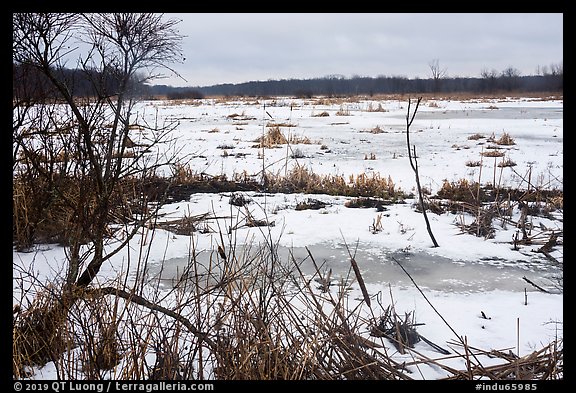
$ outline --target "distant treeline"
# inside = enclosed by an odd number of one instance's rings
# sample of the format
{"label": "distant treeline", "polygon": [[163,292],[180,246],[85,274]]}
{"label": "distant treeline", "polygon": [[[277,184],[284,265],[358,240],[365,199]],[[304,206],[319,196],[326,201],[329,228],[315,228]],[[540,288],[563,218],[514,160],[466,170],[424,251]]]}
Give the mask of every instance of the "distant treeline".
{"label": "distant treeline", "polygon": [[[312,79],[299,79],[256,81],[237,84],[222,84],[206,87],[200,87],[192,89],[208,96],[268,96],[279,95],[309,97],[320,95],[333,96],[420,93],[477,93],[518,92],[563,92],[563,74],[554,74],[522,76],[516,74],[508,75],[496,75],[490,74],[485,77],[479,78],[462,77],[444,78],[439,80],[431,79],[410,79],[403,77],[328,77]],[[153,91],[161,92],[165,86],[152,86]]]}
{"label": "distant treeline", "polygon": [[[56,69],[54,73],[55,78],[75,97],[109,97],[118,94],[124,73],[109,67],[106,72],[100,72],[96,70],[84,69],[70,69],[61,67]],[[20,101],[31,101],[40,102],[47,99],[61,99],[61,94],[52,82],[48,80],[47,76],[31,65],[13,63],[13,98]],[[149,94],[149,86],[138,81],[142,77],[136,74],[136,78],[127,82],[126,92],[134,96],[141,97]]]}
{"label": "distant treeline", "polygon": [[[464,93],[474,93],[489,94],[511,92],[536,93],[541,92],[563,92],[563,68],[557,68],[550,72],[543,72],[538,75],[522,76],[513,68],[508,68],[501,73],[484,71],[481,77],[453,77],[421,79],[396,76],[362,77],[358,76],[347,78],[340,76],[329,76],[311,79],[290,79],[246,82],[237,84],[221,84],[203,87],[175,87],[163,85],[149,85],[136,81],[131,81],[130,93],[137,97],[150,99],[161,97],[171,99],[202,98],[208,96],[286,96],[309,97],[321,95],[326,96],[343,96],[389,94]],[[112,70],[106,75],[93,72],[65,69],[60,69],[59,76],[76,96],[114,95],[120,81]],[[58,97],[58,92],[49,89],[49,85],[39,73],[22,65],[13,65],[13,87],[15,96],[46,97]]]}
{"label": "distant treeline", "polygon": [[342,96],[388,94],[447,93],[479,93],[490,94],[502,92],[563,92],[563,73],[553,73],[540,75],[522,76],[515,73],[497,75],[490,73],[481,78],[461,77],[445,78],[437,80],[433,79],[409,79],[405,77],[356,77],[348,78],[331,76],[313,79],[294,79],[259,81],[254,81],[236,84],[221,84],[205,87],[174,87],[163,85],[156,85],[148,87],[150,95],[180,98],[196,98],[208,96],[286,96],[309,97],[321,95],[326,96]]}

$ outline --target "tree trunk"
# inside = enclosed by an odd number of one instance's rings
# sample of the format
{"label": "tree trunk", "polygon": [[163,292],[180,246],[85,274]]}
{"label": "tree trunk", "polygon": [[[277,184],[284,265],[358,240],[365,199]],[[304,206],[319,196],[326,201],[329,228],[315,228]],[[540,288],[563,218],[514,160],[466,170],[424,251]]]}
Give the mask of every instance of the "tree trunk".
{"label": "tree trunk", "polygon": [[413,121],[422,98],[421,96],[417,101],[416,107],[411,118],[410,113],[411,100],[409,98],[408,104],[408,108],[406,118],[406,133],[407,141],[408,153],[410,164],[415,174],[416,181],[419,200],[420,205],[425,221],[428,233],[433,243],[434,247],[439,247],[439,246],[432,232],[430,224],[426,213],[426,209],[424,205],[423,197],[421,188],[420,183],[417,163],[416,158],[416,149],[417,148],[413,147],[414,151],[414,156],[412,156],[409,137],[409,129]]}

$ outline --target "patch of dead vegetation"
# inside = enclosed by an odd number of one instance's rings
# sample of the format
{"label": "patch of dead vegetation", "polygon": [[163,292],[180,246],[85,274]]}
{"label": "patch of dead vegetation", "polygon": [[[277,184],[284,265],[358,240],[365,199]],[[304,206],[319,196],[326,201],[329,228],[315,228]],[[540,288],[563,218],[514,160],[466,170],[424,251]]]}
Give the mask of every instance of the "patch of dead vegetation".
{"label": "patch of dead vegetation", "polygon": [[497,140],[494,134],[492,134],[487,140],[488,142],[495,143],[498,145],[504,146],[508,146],[515,145],[515,141],[514,140],[508,133],[504,132]]}
{"label": "patch of dead vegetation", "polygon": [[496,148],[489,151],[485,151],[481,152],[481,155],[484,157],[501,157],[505,156],[505,153],[501,150]]}
{"label": "patch of dead vegetation", "polygon": [[376,106],[371,102],[369,102],[367,107],[366,110],[368,112],[388,112],[388,110],[383,107],[381,103],[377,103],[379,104]]}
{"label": "patch of dead vegetation", "polygon": [[330,116],[328,112],[327,111],[323,111],[317,114],[313,114],[312,117],[328,117]]}
{"label": "patch of dead vegetation", "polygon": [[479,133],[474,133],[476,134],[471,135],[466,139],[471,140],[478,140],[484,138],[485,138],[485,136]]}
{"label": "patch of dead vegetation", "polygon": [[255,140],[258,144],[253,146],[255,148],[274,148],[279,145],[290,144],[312,144],[313,142],[307,137],[294,135],[292,134],[287,137],[283,134],[279,125],[274,125],[276,126],[269,127],[266,133]]}
{"label": "patch of dead vegetation", "polygon": [[328,203],[312,198],[308,198],[306,201],[300,202],[296,204],[295,210],[299,211],[306,210],[319,210],[324,208],[329,205]]}
{"label": "patch of dead vegetation", "polygon": [[302,166],[296,166],[285,176],[267,176],[267,183],[269,190],[273,192],[294,193],[323,194],[360,197],[361,196],[378,197],[400,201],[407,197],[403,191],[396,189],[395,185],[390,176],[384,177],[376,173],[369,175],[364,173],[357,175],[350,175],[347,180],[343,176],[331,175],[320,175],[313,172]]}

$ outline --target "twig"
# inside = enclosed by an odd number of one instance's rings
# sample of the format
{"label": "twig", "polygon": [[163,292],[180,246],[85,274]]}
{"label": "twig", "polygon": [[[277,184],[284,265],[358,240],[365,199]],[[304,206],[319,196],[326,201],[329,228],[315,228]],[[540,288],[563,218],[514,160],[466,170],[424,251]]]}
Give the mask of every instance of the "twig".
{"label": "twig", "polygon": [[[446,325],[458,338],[466,349],[467,345],[453,328],[437,310],[434,306],[429,300],[411,276],[402,265],[396,258],[392,257],[392,259],[397,263],[412,282],[416,288],[421,294],[434,311],[441,319]],[[472,355],[478,363],[478,367],[485,368],[481,364],[477,357],[472,353]]]}
{"label": "twig", "polygon": [[351,253],[349,248],[343,235],[342,235],[345,245],[346,248],[350,258],[350,261],[362,292],[363,296],[364,299],[369,308],[371,308],[371,303],[370,298],[360,271],[356,261],[354,257]]}
{"label": "twig", "polygon": [[545,293],[549,293],[550,292],[534,283],[530,280],[524,276],[522,278],[531,285],[538,289],[539,290]]}
{"label": "twig", "polygon": [[187,318],[175,312],[157,304],[151,302],[139,295],[133,294],[117,288],[111,287],[103,287],[99,288],[87,289],[87,294],[97,297],[108,295],[113,295],[127,300],[145,307],[151,310],[160,312],[171,317],[185,325],[189,331],[200,339],[204,341],[212,348],[217,348],[216,344],[207,336],[207,333],[199,331]]}
{"label": "twig", "polygon": [[445,349],[434,343],[420,334],[418,332],[418,336],[425,342],[431,346],[436,350],[441,353],[445,355],[450,355],[451,353],[451,352]]}

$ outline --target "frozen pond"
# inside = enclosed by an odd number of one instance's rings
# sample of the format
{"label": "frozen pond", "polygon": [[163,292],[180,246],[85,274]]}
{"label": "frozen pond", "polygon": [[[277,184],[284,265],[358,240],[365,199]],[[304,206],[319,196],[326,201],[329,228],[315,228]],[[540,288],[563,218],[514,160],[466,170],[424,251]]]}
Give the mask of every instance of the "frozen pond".
{"label": "frozen pond", "polygon": [[[354,245],[348,245],[355,258],[365,282],[389,284],[395,287],[409,287],[414,285],[399,265],[403,266],[419,287],[446,292],[480,292],[496,290],[521,291],[536,289],[523,279],[523,277],[545,288],[561,274],[561,268],[548,263],[522,260],[512,261],[498,260],[458,261],[443,257],[420,252],[377,250],[359,246],[354,252]],[[170,285],[187,270],[187,276],[205,277],[209,265],[213,274],[218,276],[223,265],[218,260],[215,252],[197,252],[197,272],[191,271],[190,257],[173,258],[151,264],[150,275],[161,280],[164,285]],[[337,283],[342,278],[349,282],[356,281],[345,244],[316,244],[308,248],[320,272],[324,275],[331,269],[333,284]],[[305,247],[288,248],[280,245],[277,249],[278,262],[285,268],[294,271],[296,276],[295,261],[305,275],[313,275],[316,269]],[[269,256],[269,252],[259,250],[236,247],[237,258],[252,268],[261,260],[262,255]]]}
{"label": "frozen pond", "polygon": [[[470,109],[464,108],[461,110],[452,110],[434,111],[432,112],[423,110],[418,112],[417,118],[422,120],[425,119],[464,119],[468,118],[479,119],[563,119],[563,108],[526,106],[517,106],[515,107],[497,107],[497,109],[491,109],[488,107],[484,109]],[[395,115],[390,117],[405,119],[405,116]]]}
{"label": "frozen pond", "polygon": [[[244,217],[247,212],[258,218],[267,217],[278,225],[268,229],[274,239],[283,239],[277,250],[279,264],[294,268],[290,252],[305,274],[313,274],[314,268],[305,246],[309,248],[322,273],[332,268],[332,278],[354,277],[346,247],[339,240],[344,232],[347,239],[359,239],[360,245],[349,244],[366,282],[409,287],[414,285],[397,263],[402,264],[420,287],[449,292],[517,291],[536,290],[523,277],[547,289],[562,269],[532,250],[544,244],[546,233],[534,233],[540,243],[526,246],[522,251],[511,251],[511,241],[517,228],[498,224],[496,239],[483,241],[470,235],[456,237],[455,223],[472,222],[472,216],[446,214],[432,216],[434,230],[443,252],[427,251],[429,241],[420,216],[409,207],[392,206],[381,216],[383,231],[376,237],[368,229],[378,215],[372,211],[352,211],[346,208],[342,197],[321,197],[329,206],[318,212],[294,212],[295,203],[305,200],[307,196],[276,195],[263,198],[251,195],[255,203],[231,211],[227,196],[192,195],[190,201],[165,208],[175,218],[188,211],[190,215],[210,212],[218,216]],[[414,192],[415,180],[407,155],[406,124],[407,101],[365,101],[328,104],[323,102],[285,99],[254,103],[240,102],[208,102],[203,106],[173,106],[150,103],[184,122],[174,131],[178,142],[192,153],[191,169],[198,172],[225,174],[229,179],[240,173],[259,174],[264,166],[271,174],[288,175],[293,168],[303,168],[320,175],[339,176],[346,180],[362,175],[369,179],[374,174],[391,180],[398,191]],[[526,179],[544,189],[562,188],[563,148],[563,102],[559,100],[505,100],[477,101],[423,100],[410,130],[410,141],[417,149],[420,180],[432,195],[446,182],[477,181],[514,189],[525,187]],[[190,265],[185,251],[170,250],[170,256],[151,260],[150,275],[159,277],[168,285]],[[209,232],[194,237],[202,244],[195,260],[205,267],[189,274],[196,276],[219,270],[219,266],[206,267],[218,260],[214,244],[222,242]],[[307,143],[294,143],[263,149],[254,144],[272,124],[279,124],[283,135],[309,139]],[[561,212],[552,217],[531,217],[533,228],[545,227],[560,233],[562,229]],[[257,265],[262,259],[255,250],[247,250],[238,245],[235,258]],[[512,144],[501,145],[496,142],[507,133],[513,140]],[[490,149],[498,150],[500,157],[483,156]],[[242,229],[237,236],[240,240],[248,236]],[[519,210],[515,208],[513,220],[517,220]],[[556,251],[555,257],[562,259],[561,251]],[[507,159],[512,166],[500,165]],[[211,223],[214,234],[220,231]],[[379,106],[382,110],[370,111]]]}

